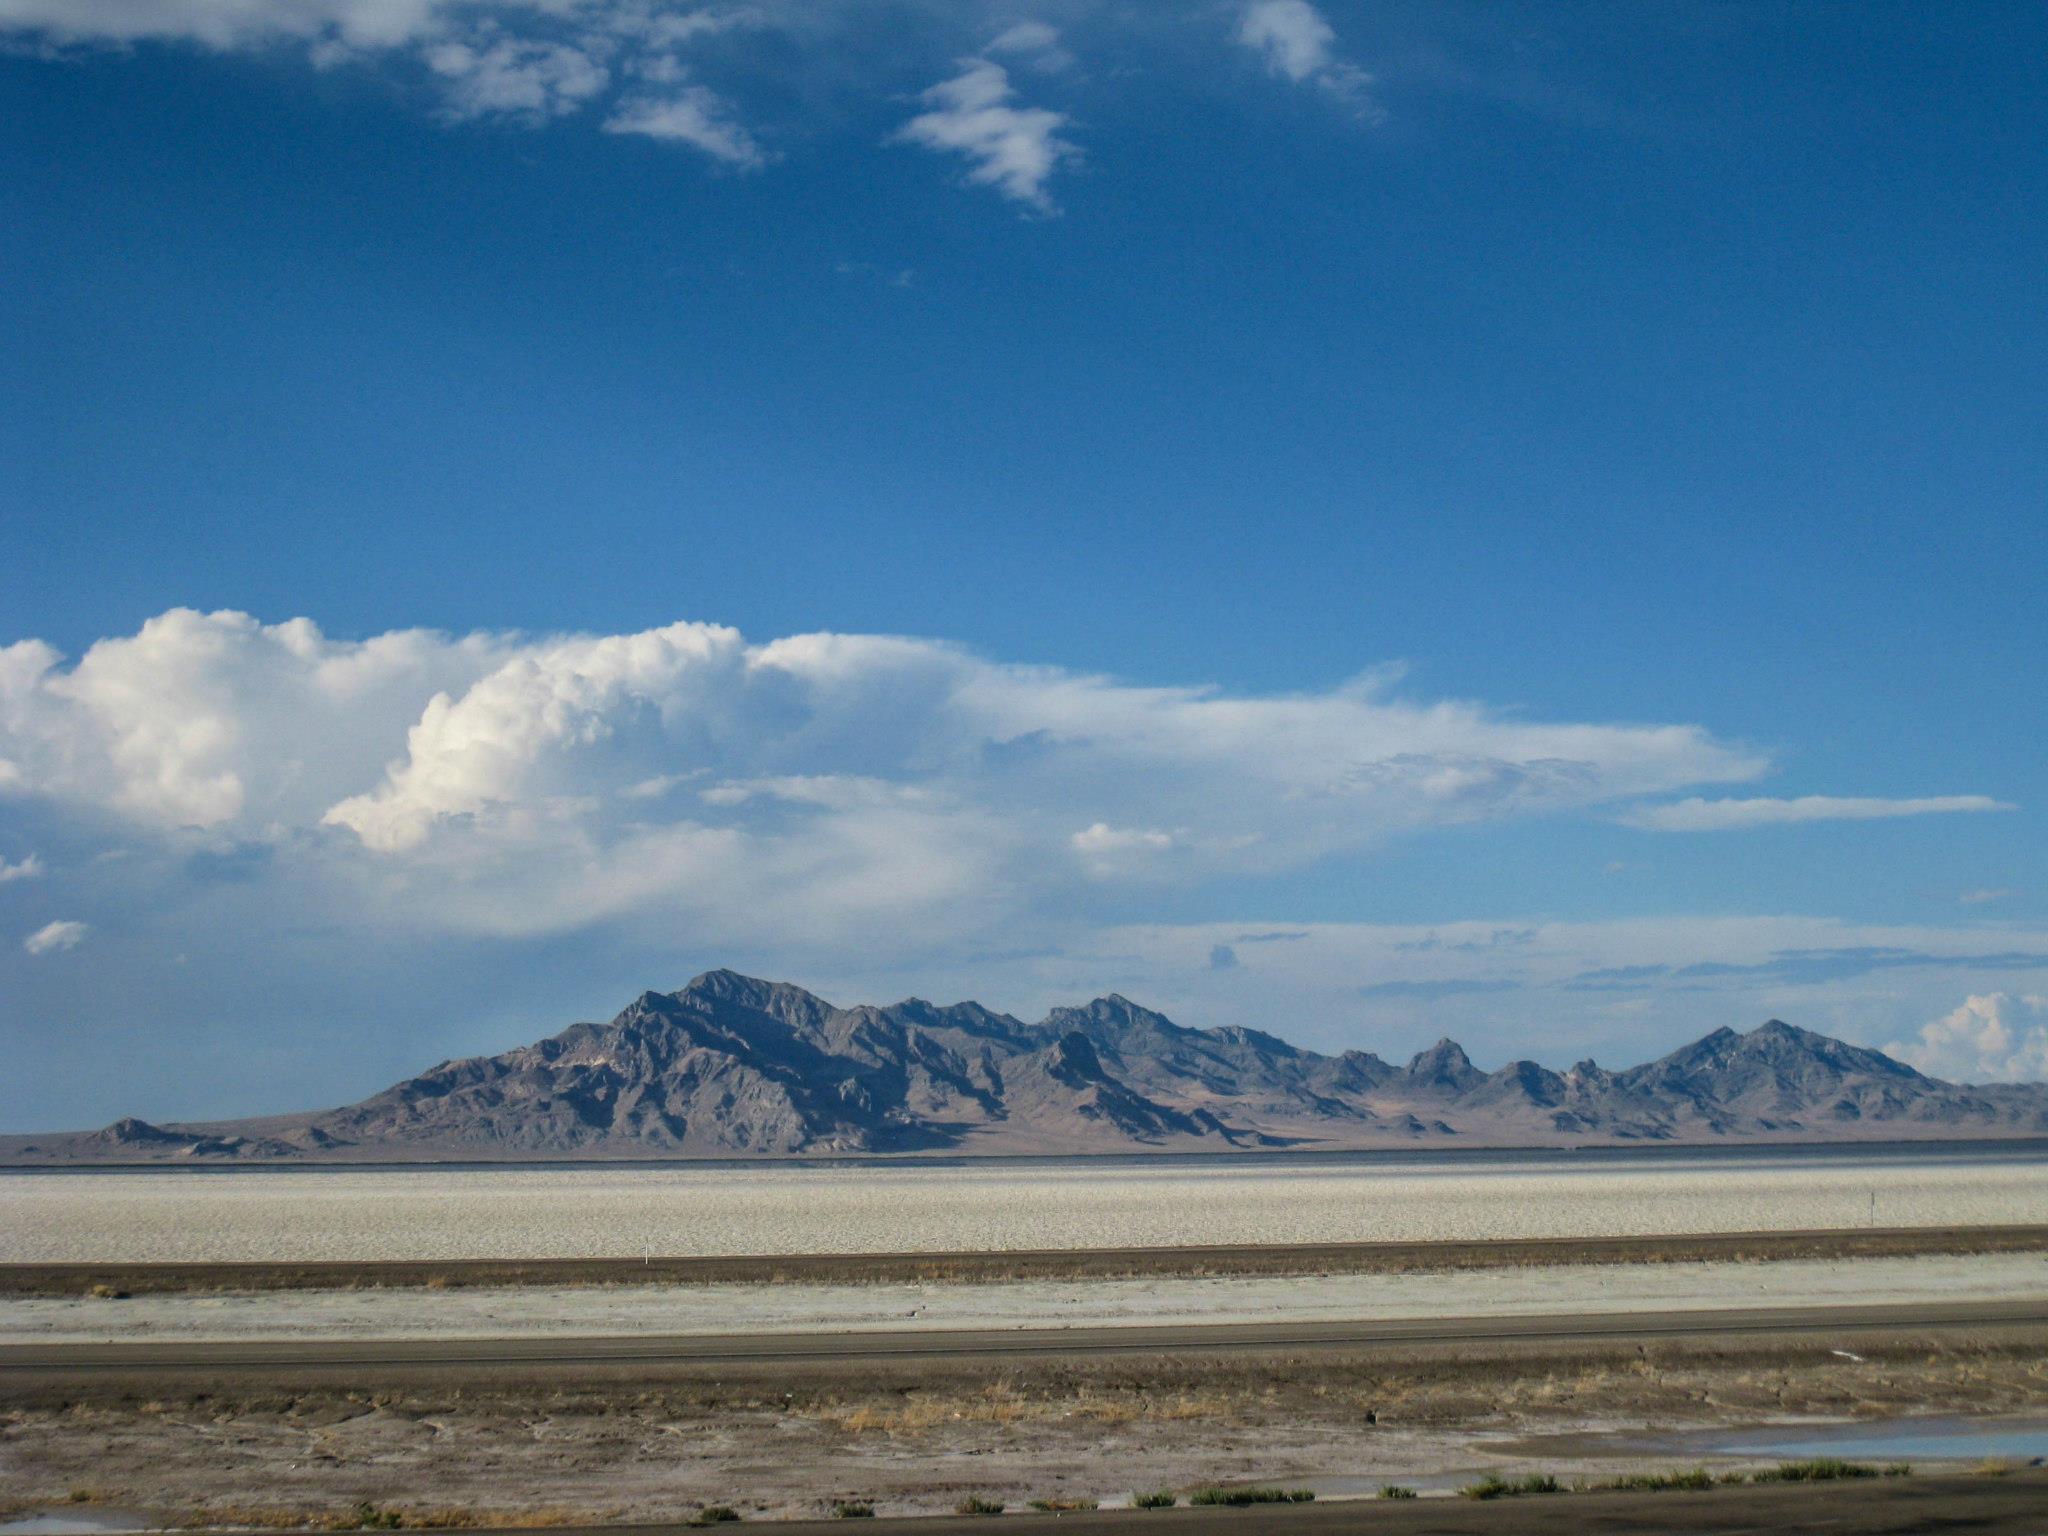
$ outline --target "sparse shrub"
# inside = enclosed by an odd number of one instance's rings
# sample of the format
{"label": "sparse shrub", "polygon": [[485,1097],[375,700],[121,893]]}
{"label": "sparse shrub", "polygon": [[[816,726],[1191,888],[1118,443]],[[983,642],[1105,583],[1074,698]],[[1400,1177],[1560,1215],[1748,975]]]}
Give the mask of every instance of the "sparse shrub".
{"label": "sparse shrub", "polygon": [[1411,1487],[1391,1483],[1382,1486],[1379,1490],[1379,1497],[1383,1499],[1414,1499],[1418,1496],[1416,1490]]}
{"label": "sparse shrub", "polygon": [[367,1502],[356,1505],[351,1514],[349,1525],[356,1529],[379,1530],[393,1530],[401,1528],[404,1523],[403,1515],[398,1510],[379,1507]]}
{"label": "sparse shrub", "polygon": [[1178,1502],[1178,1497],[1172,1490],[1158,1490],[1156,1491],[1133,1494],[1131,1501],[1133,1507],[1141,1509],[1173,1508]]}
{"label": "sparse shrub", "polygon": [[96,1283],[90,1289],[88,1294],[92,1299],[107,1300],[129,1299],[129,1292],[105,1283]]}
{"label": "sparse shrub", "polygon": [[1885,1465],[1882,1469],[1882,1475],[1886,1477],[1900,1477],[1911,1476],[1913,1469],[1909,1462],[1893,1462]]}
{"label": "sparse shrub", "polygon": [[869,1503],[848,1501],[836,1504],[831,1512],[834,1518],[844,1519],[873,1518],[875,1513],[873,1506]]}
{"label": "sparse shrub", "polygon": [[739,1521],[741,1517],[737,1511],[729,1506],[721,1505],[705,1506],[689,1524],[703,1526]]}
{"label": "sparse shrub", "polygon": [[1530,1494],[1547,1494],[1561,1491],[1556,1478],[1548,1474],[1530,1474],[1518,1479],[1507,1479],[1490,1472],[1482,1479],[1459,1490],[1461,1496],[1479,1501]]}
{"label": "sparse shrub", "polygon": [[1782,1463],[1775,1467],[1756,1472],[1751,1480],[1760,1483],[1789,1482],[1814,1482],[1877,1477],[1878,1470],[1866,1464],[1854,1463],[1835,1458],[1815,1458],[1802,1461]]}
{"label": "sparse shrub", "polygon": [[1099,1508],[1099,1501],[1093,1497],[1078,1496],[1066,1498],[1037,1498],[1029,1501],[1029,1507],[1040,1512],[1065,1512],[1091,1510]]}
{"label": "sparse shrub", "polygon": [[1006,1506],[1001,1502],[982,1498],[978,1496],[970,1496],[956,1505],[956,1513],[963,1515],[998,1515],[1003,1513]]}
{"label": "sparse shrub", "polygon": [[1992,1457],[1985,1459],[1977,1463],[1970,1469],[1975,1475],[1997,1477],[2009,1475],[2014,1469],[2013,1463],[2010,1459]]}
{"label": "sparse shrub", "polygon": [[1631,1491],[1703,1490],[1713,1486],[1715,1478],[1702,1467],[1682,1471],[1626,1474],[1602,1485],[1608,1488]]}
{"label": "sparse shrub", "polygon": [[1272,1487],[1239,1487],[1225,1488],[1212,1486],[1196,1490],[1189,1497],[1189,1505],[1229,1506],[1238,1507],[1262,1504],[1312,1502],[1315,1496],[1312,1490],[1302,1489],[1288,1490]]}

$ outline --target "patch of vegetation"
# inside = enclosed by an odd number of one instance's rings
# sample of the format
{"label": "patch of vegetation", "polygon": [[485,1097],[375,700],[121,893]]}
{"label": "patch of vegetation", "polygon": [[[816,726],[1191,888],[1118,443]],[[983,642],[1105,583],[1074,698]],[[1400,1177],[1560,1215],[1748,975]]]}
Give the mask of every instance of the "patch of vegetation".
{"label": "patch of vegetation", "polygon": [[1912,1475],[1913,1468],[1909,1462],[1893,1462],[1885,1465],[1881,1470],[1881,1475],[1885,1477],[1903,1477]]}
{"label": "patch of vegetation", "polygon": [[956,1505],[956,1513],[963,1515],[1001,1515],[1005,1509],[1004,1503],[975,1496],[970,1496]]}
{"label": "patch of vegetation", "polygon": [[1980,1476],[1999,1477],[2009,1475],[2014,1469],[2014,1464],[2010,1459],[1993,1457],[1985,1459],[1975,1464],[1971,1469],[1974,1474]]}
{"label": "patch of vegetation", "polygon": [[1759,1483],[1798,1482],[1815,1482],[1867,1478],[1879,1475],[1877,1469],[1866,1464],[1850,1462],[1835,1458],[1815,1458],[1807,1460],[1783,1463],[1754,1473],[1751,1481]]}
{"label": "patch of vegetation", "polygon": [[1189,1505],[1238,1507],[1263,1504],[1312,1502],[1315,1496],[1312,1490],[1304,1489],[1285,1490],[1275,1487],[1211,1487],[1197,1489],[1189,1497]]}
{"label": "patch of vegetation", "polygon": [[1485,1500],[1534,1494],[1551,1494],[1562,1490],[1555,1476],[1547,1474],[1530,1474],[1516,1479],[1507,1479],[1490,1472],[1486,1477],[1459,1490],[1461,1496],[1477,1500]]}
{"label": "patch of vegetation", "polygon": [[1040,1512],[1061,1512],[1093,1510],[1099,1507],[1099,1501],[1092,1497],[1079,1496],[1068,1498],[1037,1498],[1029,1501],[1029,1507]]}
{"label": "patch of vegetation", "polygon": [[404,1526],[404,1516],[396,1509],[384,1508],[365,1502],[356,1506],[350,1515],[346,1528],[373,1530],[395,1530]]}
{"label": "patch of vegetation", "polygon": [[1132,1506],[1139,1509],[1173,1508],[1178,1502],[1178,1497],[1172,1490],[1158,1490],[1152,1492],[1134,1493],[1131,1500]]}
{"label": "patch of vegetation", "polygon": [[1378,1496],[1383,1499],[1414,1499],[1418,1497],[1416,1490],[1411,1487],[1391,1483],[1381,1486],[1378,1492]]}
{"label": "patch of vegetation", "polygon": [[1626,1474],[1600,1485],[1606,1488],[1631,1491],[1704,1490],[1714,1486],[1715,1479],[1705,1468],[1692,1468],[1692,1470]]}
{"label": "patch of vegetation", "polygon": [[719,1505],[711,1505],[701,1509],[689,1523],[694,1526],[705,1526],[739,1521],[741,1517],[737,1511],[729,1506]]}
{"label": "patch of vegetation", "polygon": [[856,1519],[873,1518],[875,1514],[872,1504],[861,1502],[842,1502],[835,1505],[832,1510],[832,1517],[840,1519]]}

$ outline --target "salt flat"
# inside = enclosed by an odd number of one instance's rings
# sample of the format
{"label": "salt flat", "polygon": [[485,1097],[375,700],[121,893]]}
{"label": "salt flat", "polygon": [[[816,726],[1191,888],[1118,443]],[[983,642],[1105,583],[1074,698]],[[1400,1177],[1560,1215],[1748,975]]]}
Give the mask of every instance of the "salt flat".
{"label": "salt flat", "polygon": [[2048,1307],[2048,1254],[1855,1260],[1564,1266],[1461,1272],[870,1285],[740,1284],[307,1291],[149,1294],[112,1303],[79,1296],[0,1298],[0,1343],[361,1339],[800,1333],[1130,1325],[1156,1326],[1593,1313],[2041,1298]]}
{"label": "salt flat", "polygon": [[1358,1162],[1074,1163],[757,1167],[425,1168],[0,1174],[0,1262],[455,1259],[898,1252],[1551,1237],[2048,1222],[2048,1159],[1990,1152],[1970,1154],[1602,1158],[1581,1163],[1516,1157]]}

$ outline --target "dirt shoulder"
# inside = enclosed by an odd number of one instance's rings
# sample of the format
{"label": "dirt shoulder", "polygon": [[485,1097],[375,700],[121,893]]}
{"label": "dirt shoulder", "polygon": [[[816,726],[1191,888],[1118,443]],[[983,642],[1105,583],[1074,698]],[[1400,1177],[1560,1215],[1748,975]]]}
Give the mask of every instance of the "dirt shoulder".
{"label": "dirt shoulder", "polygon": [[177,1263],[25,1263],[0,1265],[0,1296],[90,1294],[97,1286],[134,1295],[168,1291],[332,1290],[371,1287],[474,1287],[746,1283],[857,1284],[1374,1273],[1715,1261],[1734,1262],[2048,1252],[2048,1225],[2031,1225],[1751,1232],[1670,1236],[935,1253],[519,1260]]}

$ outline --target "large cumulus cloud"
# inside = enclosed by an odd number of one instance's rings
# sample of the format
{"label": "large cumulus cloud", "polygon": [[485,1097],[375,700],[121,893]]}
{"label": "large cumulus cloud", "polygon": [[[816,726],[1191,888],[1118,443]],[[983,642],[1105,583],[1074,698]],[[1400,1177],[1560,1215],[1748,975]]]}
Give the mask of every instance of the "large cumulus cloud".
{"label": "large cumulus cloud", "polygon": [[867,917],[993,924],[1051,901],[1074,882],[1183,880],[1282,870],[1433,826],[1579,809],[1758,773],[1762,761],[1691,726],[1530,722],[1469,703],[1410,700],[1384,674],[1324,693],[1251,697],[992,662],[937,640],[818,633],[753,643],[731,628],[687,621],[631,635],[531,637],[400,631],[358,641],[330,639],[306,618],[270,625],[244,614],[175,610],[69,661],[34,639],[0,650],[0,767],[7,793],[154,836],[265,841],[286,859],[455,927],[504,932],[557,931],[641,911],[730,912],[737,894],[758,926],[787,921],[840,930]]}

